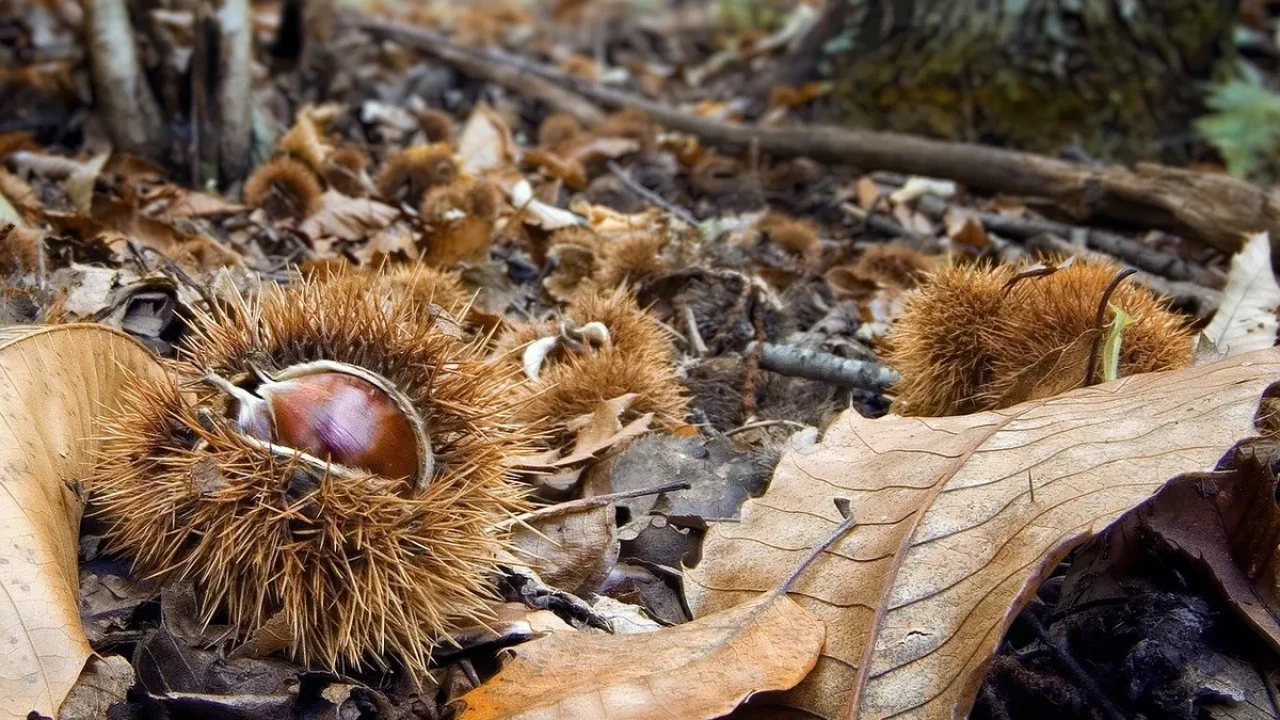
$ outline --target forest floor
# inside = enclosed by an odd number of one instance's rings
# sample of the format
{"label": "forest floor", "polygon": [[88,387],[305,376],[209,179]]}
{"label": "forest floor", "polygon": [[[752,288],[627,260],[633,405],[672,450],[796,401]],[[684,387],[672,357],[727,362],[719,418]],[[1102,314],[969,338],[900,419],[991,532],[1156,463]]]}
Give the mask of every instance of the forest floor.
{"label": "forest floor", "polygon": [[[102,53],[83,41],[113,2],[17,4],[0,23],[0,267],[2,336],[5,515],[0,570],[11,655],[0,654],[0,706],[13,717],[106,718],[882,718],[1280,718],[1280,533],[1273,391],[1280,289],[1270,268],[1273,194],[1214,168],[1133,170],[1082,158],[1076,147],[1055,158],[821,127],[839,108],[825,84],[763,85],[819,12],[813,4],[677,3],[641,11],[622,3],[363,5],[252,3],[247,9],[250,148],[237,159],[231,132],[232,15],[156,8],[135,14],[134,59],[110,53],[151,99],[162,122],[148,126],[146,103],[94,102]],[[127,127],[160,128],[125,153]]]}

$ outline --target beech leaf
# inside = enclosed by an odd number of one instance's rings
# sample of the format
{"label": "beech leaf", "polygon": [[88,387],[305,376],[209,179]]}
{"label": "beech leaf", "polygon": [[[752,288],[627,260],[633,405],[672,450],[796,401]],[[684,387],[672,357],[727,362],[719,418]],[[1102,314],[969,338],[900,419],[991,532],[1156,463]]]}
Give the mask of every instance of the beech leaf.
{"label": "beech leaf", "polygon": [[680,625],[648,633],[621,635],[554,633],[515,648],[515,655],[494,678],[463,696],[458,720],[655,720],[716,718],[726,714],[754,692],[792,688],[813,666],[824,641],[823,623],[782,593],[769,593],[739,606]]}
{"label": "beech leaf", "polygon": [[69,485],[90,472],[105,410],[117,402],[127,373],[159,379],[164,374],[156,357],[129,336],[101,325],[0,328],[0,477],[5,493],[0,496],[0,583],[6,588],[0,599],[0,717],[24,717],[33,710],[54,717],[92,652],[79,617],[77,555],[81,503]]}
{"label": "beech leaf", "polygon": [[824,718],[966,717],[989,660],[1021,606],[1065,554],[1153,494],[1176,474],[1210,469],[1230,446],[1254,432],[1253,422],[1260,394],[1280,375],[1280,350],[1269,349],[1182,371],[1134,376],[997,411],[947,418],[895,417],[865,419],[850,410],[836,420],[818,445],[795,446],[783,456],[767,494],[744,503],[741,523],[716,524],[707,534],[699,566],[685,571],[685,591],[694,616],[710,616],[776,587],[791,567],[841,520],[831,501],[846,497],[859,524],[797,580],[793,597],[828,624],[828,640],[815,671],[793,690],[768,700]]}
{"label": "beech leaf", "polygon": [[1203,332],[1204,336],[1221,352],[1232,355],[1270,347],[1275,344],[1277,328],[1276,314],[1280,307],[1280,289],[1271,266],[1271,245],[1268,232],[1253,234],[1233,259],[1219,309]]}

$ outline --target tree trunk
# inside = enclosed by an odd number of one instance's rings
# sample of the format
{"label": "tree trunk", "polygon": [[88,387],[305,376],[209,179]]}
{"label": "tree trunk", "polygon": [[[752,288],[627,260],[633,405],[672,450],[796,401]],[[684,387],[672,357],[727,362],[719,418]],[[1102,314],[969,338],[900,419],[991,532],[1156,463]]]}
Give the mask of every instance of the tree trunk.
{"label": "tree trunk", "polygon": [[1188,138],[1189,120],[1199,112],[1204,83],[1229,70],[1238,0],[830,0],[829,6],[778,79],[791,84],[817,76],[832,80],[837,113],[845,120],[866,127],[1009,145],[1030,150],[1056,152],[1078,141],[1091,154],[1122,159],[1177,159]]}
{"label": "tree trunk", "polygon": [[89,61],[95,97],[105,126],[116,148],[157,160],[164,160],[168,142],[166,126],[157,100],[146,83],[140,60],[134,44],[133,29],[126,0],[82,0]]}

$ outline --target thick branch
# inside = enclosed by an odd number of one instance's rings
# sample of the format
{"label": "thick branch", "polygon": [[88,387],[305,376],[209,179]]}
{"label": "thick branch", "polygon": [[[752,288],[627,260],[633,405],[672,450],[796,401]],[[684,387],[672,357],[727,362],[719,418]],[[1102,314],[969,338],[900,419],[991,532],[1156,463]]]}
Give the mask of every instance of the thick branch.
{"label": "thick branch", "polygon": [[513,86],[536,79],[552,81],[602,105],[640,110],[670,129],[694,134],[712,144],[742,148],[755,146],[762,152],[780,157],[807,156],[823,162],[848,164],[866,171],[881,170],[952,179],[974,190],[1046,198],[1081,222],[1103,220],[1146,228],[1157,228],[1198,239],[1229,253],[1239,249],[1246,233],[1268,231],[1280,241],[1280,198],[1256,186],[1231,177],[1153,165],[1092,167],[1035,154],[966,143],[950,142],[894,133],[852,130],[832,126],[780,127],[763,128],[696,116],[624,91],[582,81],[547,67],[497,51],[462,47],[435,33],[389,22],[366,22],[365,29],[455,64],[463,62],[491,73],[497,65],[509,65],[514,76],[504,74]]}
{"label": "thick branch", "polygon": [[483,53],[451,42],[445,36],[430,30],[387,22],[369,22],[361,24],[365,30],[381,37],[385,37],[429,55],[472,77],[494,83],[515,91],[538,98],[555,110],[569,113],[585,125],[596,125],[604,120],[604,114],[593,104],[578,94],[539,77],[529,75],[511,63],[487,61]]}
{"label": "thick branch", "polygon": [[132,27],[125,0],[81,0],[84,13],[84,24],[95,97],[99,105],[106,128],[117,149],[157,159],[164,157],[167,144],[166,127],[156,99],[147,85],[135,47]]}

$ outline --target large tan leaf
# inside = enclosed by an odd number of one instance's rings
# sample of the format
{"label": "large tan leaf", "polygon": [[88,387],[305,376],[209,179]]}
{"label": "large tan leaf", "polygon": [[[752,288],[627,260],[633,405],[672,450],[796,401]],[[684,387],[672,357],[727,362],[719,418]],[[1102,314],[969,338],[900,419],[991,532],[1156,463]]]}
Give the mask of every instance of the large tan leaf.
{"label": "large tan leaf", "polygon": [[689,603],[697,616],[714,613],[775,587],[799,558],[842,520],[831,500],[846,497],[859,524],[798,579],[791,596],[827,623],[827,642],[816,670],[792,691],[773,700],[827,718],[966,717],[990,656],[1023,603],[1067,551],[1146,498],[1178,473],[1209,469],[1234,442],[1253,433],[1253,417],[1261,392],[1280,375],[1280,350],[1269,349],[1178,372],[1137,376],[998,411],[941,419],[889,417],[871,421],[848,411],[833,424],[821,444],[792,448],[781,461],[767,494],[744,504],[741,524],[719,524],[707,534],[700,565],[684,573]]}
{"label": "large tan leaf", "polygon": [[770,593],[715,615],[649,633],[618,635],[556,632],[513,649],[516,654],[495,677],[464,696],[458,720],[698,720],[723,716],[754,692],[790,688],[811,670],[824,640],[822,622],[781,593]]}
{"label": "large tan leaf", "polygon": [[0,329],[0,488],[0,629],[0,717],[24,717],[32,710],[52,717],[78,677],[91,651],[78,615],[77,547],[81,505],[68,484],[85,477],[91,466],[104,410],[117,402],[126,373],[161,378],[163,369],[148,350],[124,334],[95,324]]}

